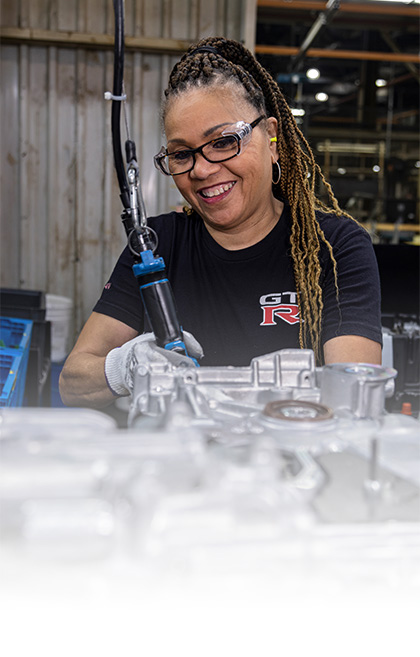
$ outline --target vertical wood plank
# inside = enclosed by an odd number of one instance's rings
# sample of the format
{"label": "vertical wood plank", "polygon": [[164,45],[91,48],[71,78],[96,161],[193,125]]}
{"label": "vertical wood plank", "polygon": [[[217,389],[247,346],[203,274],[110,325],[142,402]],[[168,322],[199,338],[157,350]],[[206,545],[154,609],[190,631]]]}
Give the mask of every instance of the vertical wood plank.
{"label": "vertical wood plank", "polygon": [[2,26],[15,27],[19,27],[19,3],[15,2],[3,2],[1,7],[0,18],[0,22]]}
{"label": "vertical wood plank", "polygon": [[257,16],[257,0],[245,0],[245,4],[244,15],[241,21],[238,21],[238,25],[241,29],[241,33],[240,37],[243,41],[245,45],[251,52],[255,51],[256,32]]}
{"label": "vertical wood plank", "polygon": [[[109,5],[110,9],[113,10],[113,5],[112,0],[89,0],[82,3],[84,10],[84,16],[82,24],[80,26],[83,31],[89,33],[104,33],[106,29],[107,20],[107,10]],[[79,15],[81,8],[79,4]]]}
{"label": "vertical wood plank", "polygon": [[[65,31],[68,30],[72,31],[77,30],[77,18],[79,10],[79,6],[78,0],[54,0],[51,6],[54,13],[54,21],[56,24],[56,29]],[[86,5],[85,1],[82,1],[80,7],[85,7]]]}
{"label": "vertical wood plank", "polygon": [[145,28],[145,36],[161,37],[165,36],[164,31],[164,27],[165,19],[168,15],[168,7],[167,0],[157,0],[153,2],[146,0],[146,6],[144,14]]}
{"label": "vertical wood plank", "polygon": [[[55,229],[54,214],[57,210],[57,191],[59,187],[59,170],[56,165],[57,157],[57,147],[59,143],[58,116],[57,82],[58,56],[57,48],[52,47],[48,49],[48,142],[47,153],[48,157],[47,176],[48,228],[46,239],[47,249],[47,278],[46,289],[52,292],[54,288],[55,268],[53,266],[54,256],[56,247],[55,238]],[[72,276],[72,272],[69,272],[69,276]]]}
{"label": "vertical wood plank", "polygon": [[104,199],[103,190],[104,184],[103,143],[105,131],[105,122],[103,90],[104,84],[103,75],[105,54],[98,51],[79,52],[78,65],[77,161],[77,210],[76,233],[78,259],[76,266],[76,293],[78,314],[77,319],[81,319],[87,316],[99,295],[103,284],[102,275],[104,213]]}
{"label": "vertical wood plank", "polygon": [[18,27],[22,28],[26,28],[30,26],[30,8],[29,4],[26,0],[22,0],[19,4],[18,23]]}
{"label": "vertical wood plank", "polygon": [[46,0],[32,0],[32,3],[25,0],[25,4],[27,13],[28,26],[32,28],[41,29],[48,29],[50,21],[49,11],[51,3]]}
{"label": "vertical wood plank", "polygon": [[76,178],[77,160],[76,137],[76,52],[66,49],[57,49],[57,64],[52,70],[55,74],[55,78],[50,80],[56,91],[55,122],[55,139],[51,144],[49,166],[54,169],[54,174],[49,183],[55,182],[55,187],[50,187],[49,192],[51,245],[49,256],[51,260],[49,283],[49,292],[74,298],[74,264],[78,257],[75,237],[76,215]]}
{"label": "vertical wood plank", "polygon": [[170,34],[171,38],[184,39],[189,38],[189,31],[191,8],[189,0],[172,0],[171,5],[171,12],[170,17],[171,21],[170,28]]}
{"label": "vertical wood plank", "polygon": [[2,85],[2,92],[0,96],[0,112],[2,119],[2,126],[8,126],[8,129],[1,129],[0,155],[2,192],[0,196],[0,218],[1,222],[0,235],[0,259],[1,285],[11,287],[18,287],[20,275],[19,271],[20,251],[19,245],[20,241],[20,179],[19,170],[20,154],[19,133],[17,128],[19,113],[19,91],[18,87],[19,63],[19,46],[2,46],[0,66]]}
{"label": "vertical wood plank", "polygon": [[142,4],[135,0],[125,0],[124,4],[125,22],[125,34],[128,36],[136,36],[136,17],[139,8],[140,13],[141,11],[141,7],[138,8],[137,5]]}
{"label": "vertical wood plank", "polygon": [[168,206],[168,191],[171,180],[158,172],[153,163],[153,156],[157,153],[164,142],[160,114],[160,108],[163,91],[167,83],[167,66],[165,61],[169,58],[155,55],[145,55],[143,59],[143,89],[144,103],[141,129],[143,134],[149,133],[147,141],[143,142],[141,157],[142,161],[142,173],[144,190],[149,204],[149,213],[154,215],[167,210]]}
{"label": "vertical wood plank", "polygon": [[197,40],[199,19],[200,5],[200,0],[190,0],[190,13],[188,21],[188,38],[192,40]]}
{"label": "vertical wood plank", "polygon": [[20,212],[19,221],[19,286],[25,287],[30,285],[27,281],[28,272],[27,263],[25,260],[25,249],[27,245],[26,234],[25,234],[29,211],[27,194],[28,188],[22,184],[24,180],[28,179],[27,171],[28,167],[29,139],[29,123],[28,119],[29,107],[29,67],[28,46],[22,45],[19,49],[19,150],[20,157],[19,162],[19,208]]}
{"label": "vertical wood plank", "polygon": [[217,32],[217,23],[216,19],[217,15],[217,0],[200,0],[200,7],[197,40],[209,36],[220,36]]}
{"label": "vertical wood plank", "polygon": [[244,40],[244,36],[248,33],[243,29],[241,27],[249,17],[247,10],[247,4],[246,0],[226,0],[224,33],[229,38],[240,40]]}
{"label": "vertical wood plank", "polygon": [[215,23],[213,29],[213,35],[218,36],[223,35],[221,36],[226,36],[226,5],[225,0],[217,0],[215,8],[214,21]]}
{"label": "vertical wood plank", "polygon": [[25,115],[26,129],[26,135],[24,147],[26,155],[23,160],[21,186],[24,191],[24,201],[22,205],[21,245],[22,253],[21,278],[22,285],[34,289],[45,289],[47,281],[46,253],[47,217],[48,213],[47,196],[48,143],[47,138],[47,52],[45,48],[36,48],[32,47],[26,50],[27,61],[25,86],[22,90],[22,108]]}
{"label": "vertical wood plank", "polygon": [[134,4],[134,15],[133,19],[134,21],[133,30],[133,34],[137,36],[144,36],[148,35],[146,28],[146,20],[145,16],[146,12],[146,6],[147,0],[138,0]]}

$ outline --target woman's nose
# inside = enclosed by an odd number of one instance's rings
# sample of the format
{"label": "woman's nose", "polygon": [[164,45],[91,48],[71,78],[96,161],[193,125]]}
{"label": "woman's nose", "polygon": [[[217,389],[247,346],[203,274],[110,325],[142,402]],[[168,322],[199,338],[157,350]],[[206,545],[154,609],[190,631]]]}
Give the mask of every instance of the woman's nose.
{"label": "woman's nose", "polygon": [[204,179],[218,171],[221,163],[213,163],[208,161],[203,157],[201,153],[195,153],[195,161],[193,169],[190,172],[191,177],[200,179]]}

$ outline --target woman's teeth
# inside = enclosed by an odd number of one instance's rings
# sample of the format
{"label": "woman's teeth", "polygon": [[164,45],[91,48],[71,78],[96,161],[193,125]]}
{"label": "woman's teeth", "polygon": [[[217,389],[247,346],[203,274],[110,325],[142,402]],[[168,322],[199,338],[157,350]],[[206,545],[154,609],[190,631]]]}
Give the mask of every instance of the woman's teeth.
{"label": "woman's teeth", "polygon": [[211,189],[205,190],[203,190],[200,192],[202,196],[209,198],[211,198],[215,196],[218,196],[232,188],[234,184],[233,182],[217,187]]}

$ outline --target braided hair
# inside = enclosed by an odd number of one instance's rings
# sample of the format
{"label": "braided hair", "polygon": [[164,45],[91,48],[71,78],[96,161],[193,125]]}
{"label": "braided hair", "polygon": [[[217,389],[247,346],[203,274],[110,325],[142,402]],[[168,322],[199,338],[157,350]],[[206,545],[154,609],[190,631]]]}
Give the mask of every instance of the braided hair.
{"label": "braided hair", "polygon": [[[267,117],[275,117],[278,123],[277,144],[281,174],[280,180],[272,187],[275,197],[287,199],[291,212],[291,251],[300,317],[299,342],[301,349],[309,346],[313,349],[318,360],[322,360],[320,343],[323,303],[320,282],[321,268],[319,257],[321,242],[325,244],[332,262],[338,303],[337,268],[331,245],[326,238],[316,217],[316,209],[340,215],[350,216],[340,208],[330,185],[325,179],[308,143],[298,127],[290,109],[278,85],[270,74],[241,43],[223,38],[209,36],[190,47],[171,72],[162,108],[162,116],[164,120],[170,100],[189,90],[197,87],[224,86],[235,86],[245,100]],[[326,205],[315,195],[316,180],[322,181],[327,193],[330,206]]]}

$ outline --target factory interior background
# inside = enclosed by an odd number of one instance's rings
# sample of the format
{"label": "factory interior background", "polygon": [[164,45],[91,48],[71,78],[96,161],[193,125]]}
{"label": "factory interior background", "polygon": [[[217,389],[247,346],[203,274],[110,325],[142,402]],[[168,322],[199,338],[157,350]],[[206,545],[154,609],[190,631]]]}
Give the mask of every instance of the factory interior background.
{"label": "factory interior background", "polygon": [[[162,137],[158,109],[169,70],[189,44],[204,35],[219,34],[244,41],[279,82],[307,139],[343,207],[367,227],[375,243],[413,243],[419,238],[419,135],[418,10],[416,3],[392,2],[341,2],[339,9],[326,11],[323,2],[270,2],[242,0],[193,0],[153,1],[125,0],[126,63],[125,80],[130,131],[137,144],[143,194],[150,217],[178,206],[182,202],[173,184],[157,173],[151,158],[160,149]],[[1,277],[3,287],[39,290],[73,299],[71,336],[73,340],[90,312],[124,244],[125,234],[119,220],[121,208],[112,155],[109,101],[104,101],[104,92],[112,88],[114,11],[109,0],[69,1],[23,0],[19,3],[4,1],[1,8],[2,88],[2,202]]]}
{"label": "factory interior background", "polygon": [[[95,420],[95,415],[27,416],[5,422],[5,457],[0,497],[5,503],[5,592],[0,603],[16,614],[8,629],[12,642],[19,636],[16,655],[28,654],[29,636],[21,636],[17,619],[22,605],[40,655],[131,654],[139,612],[147,621],[142,628],[151,646],[158,636],[165,650],[143,654],[179,654],[187,633],[190,639],[184,655],[271,655],[280,616],[287,620],[286,654],[346,655],[363,654],[356,636],[349,637],[345,618],[354,613],[367,632],[365,648],[375,652],[384,626],[391,633],[378,654],[413,654],[420,583],[419,445],[417,440],[420,394],[420,149],[419,1],[366,0],[125,0],[125,85],[127,118],[131,137],[136,142],[142,192],[149,217],[182,207],[183,201],[170,177],[161,176],[152,163],[163,142],[159,106],[170,70],[190,44],[205,36],[224,36],[242,41],[277,80],[340,205],[364,226],[372,239],[381,277],[384,366],[397,369],[393,395],[379,401],[393,420],[382,429],[390,456],[400,468],[384,494],[393,510],[372,516],[372,498],[361,516],[349,511],[347,528],[340,534],[312,534],[313,516],[296,499],[281,497],[282,523],[312,537],[310,543],[288,542],[280,562],[274,548],[279,535],[271,532],[278,519],[267,501],[273,490],[261,492],[250,470],[230,480],[218,497],[201,498],[185,510],[182,486],[197,487],[197,446],[186,455],[164,441],[159,449],[150,442],[138,448],[115,432],[126,429],[127,407],[122,404]],[[0,9],[1,141],[0,315],[3,323],[0,356],[6,358],[9,324],[30,321],[32,334],[26,346],[25,379],[4,388],[10,365],[2,362],[3,406],[65,410],[58,394],[58,377],[67,356],[126,243],[111,143],[111,103],[103,96],[113,85],[114,14],[112,0],[2,0]],[[370,435],[371,442],[359,452],[372,460],[369,482],[376,482],[377,447],[357,406],[362,425],[340,418],[342,435]],[[251,525],[241,525],[252,498],[254,514],[270,520],[248,541],[246,556],[234,550]],[[75,611],[85,642],[82,650],[73,636],[66,647],[58,632]],[[24,425],[32,460],[39,453],[44,460],[33,473],[27,455],[19,465],[10,443],[21,444]],[[210,553],[217,577],[226,577],[232,586],[222,604],[213,575],[199,569]],[[298,461],[307,479],[294,483],[302,496],[307,481],[317,488],[315,473],[300,452]],[[199,610],[214,618],[225,641],[219,653],[216,641]],[[360,579],[367,603],[376,609],[369,629],[356,584]],[[299,471],[287,447],[281,459],[288,479]],[[56,631],[50,646],[40,628],[45,610]],[[318,631],[326,608],[331,620],[327,648]],[[279,590],[270,578],[270,567],[287,585],[287,599],[278,600]],[[87,438],[89,457],[70,444],[72,435]],[[150,569],[132,570],[126,565],[137,551]],[[109,434],[108,452],[101,452],[91,433]],[[185,587],[178,574],[190,573],[192,562],[200,575]],[[50,595],[38,606],[37,591],[56,576],[55,584],[47,587]],[[233,529],[221,511],[232,503],[237,513]],[[99,640],[102,615],[109,623],[110,641]],[[363,505],[351,487],[336,496]],[[129,469],[128,454],[148,464],[135,472]],[[130,496],[118,497],[118,485],[130,478]],[[170,476],[161,457],[170,453],[176,464]],[[164,489],[176,494],[163,514]],[[302,632],[299,613],[308,629],[297,650],[296,639]],[[397,458],[393,445],[397,435],[405,445]],[[112,552],[112,575],[100,570]],[[257,476],[268,477],[265,461],[259,460]],[[138,608],[136,594],[144,585],[148,592]],[[381,597],[384,580],[396,598]],[[48,458],[60,463],[53,481]],[[90,602],[96,606],[91,628],[87,619]],[[199,540],[192,530],[198,517],[202,525]],[[64,576],[56,566],[57,553],[67,569]],[[327,455],[321,469],[336,472]],[[150,524],[138,524],[146,506]],[[185,627],[186,608],[196,629]],[[57,437],[64,439],[65,459],[57,446]],[[80,488],[77,501],[69,492],[73,484]],[[263,585],[255,574],[264,562]],[[343,614],[334,606],[335,595],[343,603]],[[238,441],[235,464],[244,457]],[[190,608],[186,590],[199,602]],[[107,458],[114,453],[118,476]],[[255,595],[248,601],[244,580]],[[57,607],[50,601],[68,592]],[[41,438],[39,425],[52,426]],[[32,567],[19,560],[29,553]],[[355,544],[361,561],[353,565]],[[165,635],[158,621],[159,613],[168,631]],[[78,460],[77,475],[67,468]],[[314,611],[320,591],[323,605]],[[234,612],[229,626],[228,600]],[[220,546],[231,549],[230,561]],[[375,585],[371,598],[366,583]],[[141,469],[143,480],[133,486]],[[377,528],[369,534],[372,517]],[[349,645],[341,645],[345,631]]]}

